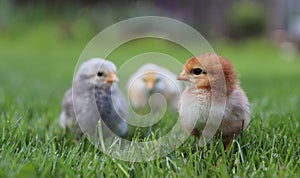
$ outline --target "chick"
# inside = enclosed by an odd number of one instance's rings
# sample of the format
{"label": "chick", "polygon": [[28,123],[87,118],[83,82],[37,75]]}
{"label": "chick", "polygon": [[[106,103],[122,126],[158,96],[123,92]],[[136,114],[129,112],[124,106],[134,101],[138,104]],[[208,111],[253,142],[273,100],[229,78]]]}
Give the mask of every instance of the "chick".
{"label": "chick", "polygon": [[[147,105],[150,96],[155,93],[159,93],[164,96],[168,104],[172,109],[176,110],[178,101],[180,94],[181,88],[181,84],[176,79],[176,75],[164,68],[155,64],[148,63],[144,65],[138,69],[138,71],[131,76],[127,84],[128,89],[129,93],[129,97],[134,108],[138,110],[141,114]],[[157,97],[153,97],[152,104],[154,112],[164,107],[165,102],[162,102],[161,98]]]}
{"label": "chick", "polygon": [[[179,104],[179,112],[181,123],[186,130],[190,131],[192,135],[200,136],[207,122],[210,110],[217,113],[219,110],[218,105],[221,97],[225,97],[226,104],[225,109],[222,119],[218,128],[217,133],[221,134],[227,150],[228,150],[231,141],[235,136],[239,136],[242,130],[247,128],[249,123],[249,106],[248,99],[244,91],[240,88],[237,76],[232,64],[226,58],[210,53],[190,58],[185,64],[182,73],[176,78],[185,82],[187,86],[180,97]],[[225,86],[226,84],[226,92],[222,92],[222,79]],[[214,96],[218,100],[211,100]],[[194,126],[191,122],[196,121]],[[213,89],[212,85],[215,85],[214,90]],[[209,108],[213,106],[216,108]]]}
{"label": "chick", "polygon": [[128,113],[128,105],[123,94],[122,94],[117,85],[118,79],[116,75],[116,67],[112,62],[98,58],[93,58],[83,63],[79,68],[74,78],[72,88],[67,91],[62,102],[62,112],[59,119],[60,127],[67,128],[71,128],[74,126],[79,125],[83,133],[88,135],[94,143],[98,143],[98,122],[101,118],[104,124],[102,124],[103,136],[106,137],[112,133],[110,131],[120,136],[125,136],[128,131],[128,126],[126,120]]}

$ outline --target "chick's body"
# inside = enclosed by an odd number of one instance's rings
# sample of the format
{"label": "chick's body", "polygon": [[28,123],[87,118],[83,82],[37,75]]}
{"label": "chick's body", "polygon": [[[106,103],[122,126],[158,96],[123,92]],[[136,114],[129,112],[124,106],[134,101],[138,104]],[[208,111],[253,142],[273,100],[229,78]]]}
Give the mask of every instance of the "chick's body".
{"label": "chick's body", "polygon": [[[155,64],[146,64],[140,67],[138,71],[131,76],[127,84],[130,99],[134,108],[138,109],[142,109],[146,107],[150,96],[155,93],[159,93],[164,96],[164,97],[171,108],[176,109],[180,91],[181,87],[180,83],[176,79],[176,75],[164,68]],[[164,103],[159,98],[155,98],[151,101],[153,104],[154,110],[158,110],[162,108]]]}
{"label": "chick's body", "polygon": [[114,84],[110,87],[102,88],[95,87],[95,96],[97,107],[99,111],[101,118],[107,126],[109,128],[118,135],[121,136],[126,136],[126,135],[128,131],[128,127],[127,122],[123,120],[126,119],[128,114],[128,107],[127,103],[123,94],[118,88],[116,84]]}
{"label": "chick's body", "polygon": [[59,119],[60,125],[65,128],[70,128],[74,125],[79,125],[83,133],[87,134],[93,141],[97,142],[98,136],[98,121],[101,119],[104,123],[102,125],[104,137],[105,136],[109,135],[110,130],[118,135],[123,136],[127,134],[127,123],[125,120],[127,116],[128,108],[125,98],[119,89],[116,83],[118,79],[116,75],[116,67],[112,62],[99,58],[95,58],[83,63],[79,68],[74,79],[72,89],[67,90],[62,103],[62,112]]}
{"label": "chick's body", "polygon": [[[226,97],[226,104],[221,123],[218,129],[218,133],[222,133],[223,139],[228,149],[229,144],[233,137],[239,135],[243,128],[246,129],[249,122],[249,105],[247,97],[243,90],[240,87],[238,82],[237,75],[231,63],[226,58],[209,53],[197,57],[193,57],[186,62],[183,72],[178,76],[178,80],[182,80],[186,82],[187,87],[182,94],[179,101],[179,111],[180,117],[183,127],[190,131],[192,135],[199,135],[203,130],[209,117],[210,112],[215,113],[222,112],[222,107],[218,107],[222,103],[215,103],[212,108],[213,97]],[[213,96],[212,85],[216,85],[215,89],[221,89],[222,87],[226,87],[226,93],[223,95],[217,91],[215,92],[215,96]],[[225,86],[221,86],[223,78],[225,77]],[[221,65],[221,69],[217,67],[219,63]]]}

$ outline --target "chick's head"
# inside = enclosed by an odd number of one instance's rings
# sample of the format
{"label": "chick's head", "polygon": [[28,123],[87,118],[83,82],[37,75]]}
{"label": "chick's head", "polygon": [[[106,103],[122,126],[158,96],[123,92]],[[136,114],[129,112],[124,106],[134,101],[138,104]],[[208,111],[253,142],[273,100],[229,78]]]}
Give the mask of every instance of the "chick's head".
{"label": "chick's head", "polygon": [[163,87],[161,82],[161,78],[160,74],[154,71],[150,71],[146,73],[143,76],[143,81],[147,90],[151,92],[152,91],[158,91]]}
{"label": "chick's head", "polygon": [[118,82],[118,78],[116,74],[116,68],[115,64],[109,61],[99,58],[94,58],[90,60],[83,63],[79,68],[75,78],[76,81],[80,81],[83,84],[92,85],[100,87],[107,86],[111,86],[114,82]]}
{"label": "chick's head", "polygon": [[231,93],[237,83],[237,75],[231,63],[225,58],[211,53],[206,54],[190,58],[184,65],[183,70],[180,74],[177,79],[182,80],[186,82],[187,86],[191,88],[206,89],[210,90],[212,83],[215,85],[220,85],[222,84],[221,80],[225,78],[227,94]]}

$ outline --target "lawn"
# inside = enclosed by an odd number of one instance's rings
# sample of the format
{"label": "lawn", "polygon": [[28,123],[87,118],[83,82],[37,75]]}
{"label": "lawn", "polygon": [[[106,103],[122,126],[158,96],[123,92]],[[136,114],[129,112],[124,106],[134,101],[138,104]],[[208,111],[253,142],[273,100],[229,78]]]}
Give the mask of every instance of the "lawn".
{"label": "lawn", "polygon": [[[155,177],[188,177],[206,176],[231,177],[235,176],[244,177],[300,177],[300,140],[299,135],[300,125],[300,55],[296,56],[294,60],[289,60],[283,51],[268,43],[264,38],[252,39],[237,43],[226,41],[218,41],[211,43],[215,51],[231,60],[239,72],[241,84],[248,96],[251,103],[251,121],[249,129],[239,139],[234,141],[229,152],[224,152],[224,148],[219,139],[215,139],[200,152],[197,149],[195,138],[190,138],[176,150],[165,157],[146,162],[127,162],[115,159],[103,154],[91,144],[83,138],[78,142],[74,141],[74,136],[61,130],[57,121],[60,111],[60,102],[65,91],[70,87],[75,65],[84,47],[95,34],[91,33],[82,37],[78,34],[85,34],[85,28],[76,32],[77,36],[69,37],[62,33],[61,22],[38,22],[32,26],[15,26],[21,31],[16,30],[0,32],[0,107],[1,111],[0,128],[0,177]],[[173,55],[183,62],[189,57],[186,53],[168,45],[154,40],[147,40],[124,46],[108,58],[114,60],[119,67],[122,63],[115,58],[120,58],[125,60],[140,52],[149,51],[158,51]]]}

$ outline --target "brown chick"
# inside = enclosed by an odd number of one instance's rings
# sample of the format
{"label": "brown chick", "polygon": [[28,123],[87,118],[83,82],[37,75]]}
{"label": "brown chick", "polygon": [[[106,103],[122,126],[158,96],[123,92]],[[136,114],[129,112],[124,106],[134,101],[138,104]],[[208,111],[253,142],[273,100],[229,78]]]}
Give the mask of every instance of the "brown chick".
{"label": "brown chick", "polygon": [[[230,143],[233,138],[239,136],[242,130],[247,128],[249,123],[249,103],[245,92],[240,88],[237,76],[232,64],[226,58],[210,53],[190,58],[185,64],[182,72],[177,79],[185,82],[187,86],[180,98],[178,108],[181,122],[184,128],[193,135],[200,136],[207,123],[210,111],[215,114],[221,110],[217,106],[221,104],[221,99],[223,97],[226,102],[225,110],[222,117],[215,119],[223,119],[216,125],[218,134],[221,134],[227,150],[229,149]],[[218,99],[213,99],[214,97]]]}

